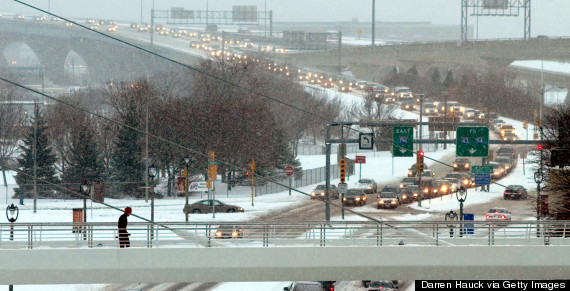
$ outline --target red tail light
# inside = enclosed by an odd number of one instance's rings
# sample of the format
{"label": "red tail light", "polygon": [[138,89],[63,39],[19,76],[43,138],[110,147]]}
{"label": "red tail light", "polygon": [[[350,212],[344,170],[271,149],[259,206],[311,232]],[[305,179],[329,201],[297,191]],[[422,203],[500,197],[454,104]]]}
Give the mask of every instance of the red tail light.
{"label": "red tail light", "polygon": [[330,287],[330,291],[334,291],[334,287]]}
{"label": "red tail light", "polygon": [[490,218],[490,215],[486,215],[486,218]]}
{"label": "red tail light", "polygon": [[505,189],[504,194],[507,194],[507,191]]}
{"label": "red tail light", "polygon": [[502,214],[501,219],[505,219],[506,218],[504,214],[503,216]]}

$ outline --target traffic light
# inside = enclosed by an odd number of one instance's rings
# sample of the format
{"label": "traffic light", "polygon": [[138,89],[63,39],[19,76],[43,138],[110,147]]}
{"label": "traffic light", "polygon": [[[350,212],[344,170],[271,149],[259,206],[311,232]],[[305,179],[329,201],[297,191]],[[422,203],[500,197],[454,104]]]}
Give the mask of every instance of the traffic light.
{"label": "traffic light", "polygon": [[346,165],[346,161],[343,157],[341,160],[340,158],[340,183],[345,183],[345,173],[346,175],[345,169]]}
{"label": "traffic light", "polygon": [[528,128],[528,124],[527,120],[523,120],[523,128],[526,130]]}
{"label": "traffic light", "polygon": [[417,152],[417,156],[416,167],[417,172],[421,174],[424,170],[424,151],[421,150]]}
{"label": "traffic light", "polygon": [[543,148],[544,147],[540,144],[537,145],[537,150],[542,150]]}
{"label": "traffic light", "polygon": [[210,181],[211,180],[217,180],[217,165],[210,165],[208,171]]}

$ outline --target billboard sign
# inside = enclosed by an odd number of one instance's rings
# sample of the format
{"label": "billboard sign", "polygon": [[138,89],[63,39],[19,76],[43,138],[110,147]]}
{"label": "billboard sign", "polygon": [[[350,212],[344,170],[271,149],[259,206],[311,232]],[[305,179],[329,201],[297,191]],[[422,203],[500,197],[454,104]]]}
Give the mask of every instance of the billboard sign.
{"label": "billboard sign", "polygon": [[233,6],[232,7],[232,21],[237,22],[255,22],[258,20],[257,17],[257,6],[241,6],[235,5]]}

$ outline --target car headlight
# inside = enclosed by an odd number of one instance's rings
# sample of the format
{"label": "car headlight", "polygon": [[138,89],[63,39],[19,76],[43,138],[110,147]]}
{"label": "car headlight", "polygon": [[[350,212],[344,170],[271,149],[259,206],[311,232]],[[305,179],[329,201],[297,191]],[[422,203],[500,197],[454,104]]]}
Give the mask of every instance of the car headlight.
{"label": "car headlight", "polygon": [[321,196],[325,196],[325,193],[321,193]]}
{"label": "car headlight", "polygon": [[391,201],[391,204],[396,204],[398,202],[396,201]]}
{"label": "car headlight", "polygon": [[426,188],[425,190],[424,188],[424,193],[428,193],[429,191],[430,190]]}
{"label": "car headlight", "polygon": [[343,201],[346,201],[348,199],[344,198],[343,197]]}
{"label": "car headlight", "polygon": [[380,204],[384,204],[384,202],[385,201],[381,200],[377,202]]}
{"label": "car headlight", "polygon": [[408,196],[404,195],[403,194],[402,199],[406,199],[407,197]]}
{"label": "car headlight", "polygon": [[443,192],[447,191],[447,187],[446,186],[442,186],[441,189],[442,193]]}
{"label": "car headlight", "polygon": [[361,199],[358,197],[356,197],[355,200],[358,201]]}
{"label": "car headlight", "polygon": [[313,192],[310,193],[311,196],[315,196],[315,193]]}
{"label": "car headlight", "polygon": [[232,231],[232,236],[235,237],[237,237],[239,235],[238,232],[234,231],[233,233]]}
{"label": "car headlight", "polygon": [[466,163],[465,168],[469,168],[470,166],[471,165],[467,164]]}
{"label": "car headlight", "polygon": [[217,231],[215,235],[217,236],[221,236],[223,234],[219,231]]}
{"label": "car headlight", "polygon": [[241,208],[236,209],[240,212],[245,211],[243,210],[245,209]]}

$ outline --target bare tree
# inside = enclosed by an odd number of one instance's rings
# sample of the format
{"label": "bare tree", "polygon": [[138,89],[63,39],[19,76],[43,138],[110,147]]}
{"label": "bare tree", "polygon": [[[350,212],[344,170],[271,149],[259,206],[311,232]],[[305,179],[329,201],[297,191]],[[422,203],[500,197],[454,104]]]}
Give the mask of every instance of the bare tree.
{"label": "bare tree", "polygon": [[2,173],[4,185],[8,189],[6,174],[7,166],[15,167],[15,156],[18,152],[18,140],[20,140],[23,135],[25,124],[25,118],[22,107],[14,103],[18,95],[18,93],[15,88],[9,87],[0,90],[0,142],[0,159],[2,167]]}

